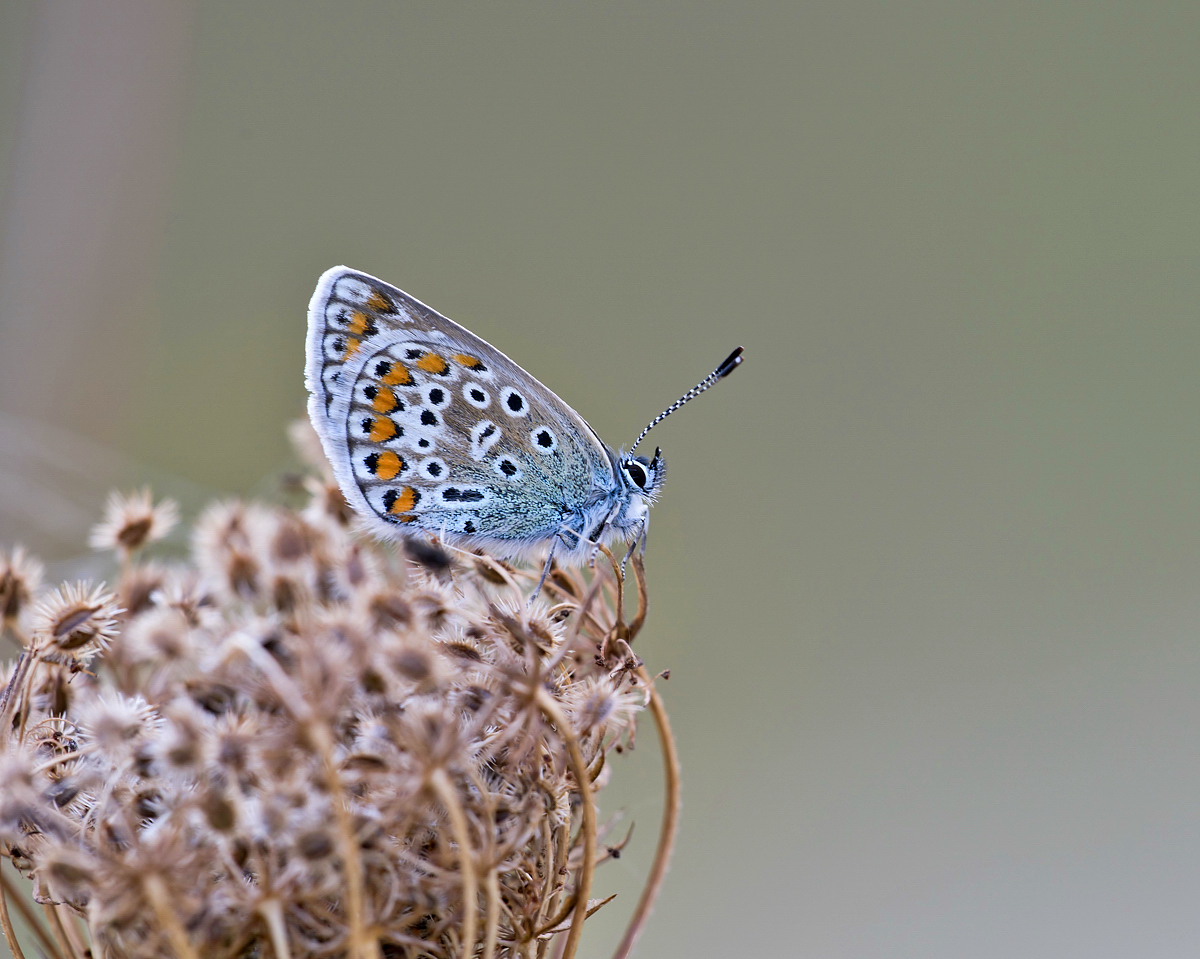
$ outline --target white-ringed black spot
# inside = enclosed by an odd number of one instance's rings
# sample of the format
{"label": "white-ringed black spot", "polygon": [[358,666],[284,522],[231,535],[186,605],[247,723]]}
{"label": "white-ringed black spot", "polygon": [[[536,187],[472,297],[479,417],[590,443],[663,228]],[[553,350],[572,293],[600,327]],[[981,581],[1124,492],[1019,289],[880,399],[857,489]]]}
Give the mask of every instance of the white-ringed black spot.
{"label": "white-ringed black spot", "polygon": [[447,390],[441,387],[435,386],[428,389],[426,393],[426,397],[430,405],[436,408],[440,409],[448,405],[451,401],[451,397]]}
{"label": "white-ringed black spot", "polygon": [[534,449],[540,453],[547,454],[554,452],[557,448],[557,440],[554,434],[547,426],[538,427],[531,431],[530,436]]}
{"label": "white-ringed black spot", "polygon": [[446,464],[441,460],[437,458],[429,458],[421,464],[420,471],[424,474],[432,478],[437,479],[444,477],[448,471]]}
{"label": "white-ringed black spot", "polygon": [[426,409],[421,411],[420,420],[421,424],[425,426],[436,426],[440,424],[437,417],[431,410]]}
{"label": "white-ringed black spot", "polygon": [[371,474],[375,474],[377,470],[379,458],[379,453],[371,453],[363,460],[366,467]]}
{"label": "white-ringed black spot", "polygon": [[467,520],[464,526],[464,533],[472,534],[476,532],[476,528],[472,520]]}
{"label": "white-ringed black spot", "polygon": [[503,479],[515,481],[522,478],[523,472],[519,465],[512,459],[506,456],[502,456],[497,460],[492,463],[493,470]]}
{"label": "white-ringed black spot", "polygon": [[424,438],[420,438],[417,443],[418,447],[423,448],[421,449],[429,448],[430,444],[429,440]]}
{"label": "white-ringed black spot", "polygon": [[504,390],[502,394],[502,405],[506,413],[515,418],[521,418],[527,415],[528,411],[528,404],[523,395],[513,388],[509,387]]}
{"label": "white-ringed black spot", "polygon": [[471,428],[471,456],[477,460],[482,459],[489,449],[502,439],[502,433],[495,423],[486,419],[478,422]]}
{"label": "white-ringed black spot", "polygon": [[386,376],[391,372],[392,364],[388,361],[384,360],[377,363],[375,367],[375,376],[381,379]]}
{"label": "white-ringed black spot", "polygon": [[419,359],[424,354],[424,350],[418,349],[409,349],[405,351],[405,358],[412,360]]}
{"label": "white-ringed black spot", "polygon": [[485,409],[490,403],[490,397],[485,389],[477,384],[469,382],[463,387],[463,396],[467,403],[479,409]]}

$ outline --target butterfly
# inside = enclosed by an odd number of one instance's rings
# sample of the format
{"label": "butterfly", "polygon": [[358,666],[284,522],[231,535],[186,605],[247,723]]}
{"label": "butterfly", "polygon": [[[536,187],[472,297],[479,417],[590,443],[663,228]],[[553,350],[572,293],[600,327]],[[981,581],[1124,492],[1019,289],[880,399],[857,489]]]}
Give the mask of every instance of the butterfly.
{"label": "butterfly", "polygon": [[387,538],[420,534],[506,558],[527,558],[548,547],[543,578],[554,559],[575,565],[593,555],[597,546],[618,540],[645,545],[650,507],[662,488],[667,466],[659,448],[652,457],[632,455],[646,434],[664,418],[734,370],[743,360],[740,346],[720,366],[648,425],[628,451],[614,451],[576,411],[492,345],[399,289],[369,275],[340,266],[323,273],[309,304],[306,362],[309,413],[344,496],[376,535]]}

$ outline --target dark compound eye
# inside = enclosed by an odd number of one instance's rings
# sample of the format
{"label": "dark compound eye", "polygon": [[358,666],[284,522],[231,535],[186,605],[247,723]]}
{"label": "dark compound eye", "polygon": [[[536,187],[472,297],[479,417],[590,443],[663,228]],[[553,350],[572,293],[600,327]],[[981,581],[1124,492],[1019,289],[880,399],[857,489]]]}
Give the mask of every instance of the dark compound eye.
{"label": "dark compound eye", "polygon": [[626,462],[625,467],[626,473],[635,484],[640,488],[644,489],[647,481],[647,474],[644,468],[638,462]]}

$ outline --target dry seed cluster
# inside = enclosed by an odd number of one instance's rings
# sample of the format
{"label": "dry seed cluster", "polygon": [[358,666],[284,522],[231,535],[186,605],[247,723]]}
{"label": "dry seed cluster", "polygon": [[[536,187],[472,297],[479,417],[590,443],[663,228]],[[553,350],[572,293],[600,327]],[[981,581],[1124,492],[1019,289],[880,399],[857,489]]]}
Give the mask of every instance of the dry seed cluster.
{"label": "dry seed cluster", "polygon": [[381,548],[357,534],[335,486],[311,480],[309,504],[301,511],[232,502],[213,505],[195,524],[190,566],[138,561],[140,548],[169,531],[177,511],[142,494],[112,500],[92,544],[118,554],[122,569],[114,591],[82,582],[43,592],[40,565],[20,549],[0,554],[0,615],[25,650],[0,676],[0,850],[29,879],[53,922],[43,949],[68,957],[265,957],[541,957],[560,947],[575,916],[583,917],[595,846],[595,813],[589,797],[608,777],[607,752],[628,743],[647,695],[620,622],[614,574],[554,572],[540,601],[526,605],[532,577],[486,558],[418,548],[410,555]]}

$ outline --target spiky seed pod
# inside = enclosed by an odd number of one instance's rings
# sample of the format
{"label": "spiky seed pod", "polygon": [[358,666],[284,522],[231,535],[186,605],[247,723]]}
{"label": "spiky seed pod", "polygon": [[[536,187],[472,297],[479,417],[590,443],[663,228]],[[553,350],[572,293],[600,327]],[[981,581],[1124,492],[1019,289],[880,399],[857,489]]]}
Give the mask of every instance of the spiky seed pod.
{"label": "spiky seed pod", "polygon": [[84,662],[108,644],[118,632],[118,615],[120,611],[114,596],[101,585],[79,582],[59,587],[39,602],[30,618],[35,642],[44,643],[58,653]]}
{"label": "spiky seed pod", "polygon": [[149,543],[163,539],[178,522],[178,505],[167,498],[155,504],[149,489],[145,489],[126,495],[114,491],[109,497],[102,522],[96,525],[90,534],[89,543],[93,549],[101,551],[112,550],[126,557]]}
{"label": "spiky seed pod", "polygon": [[41,583],[44,565],[18,545],[8,552],[0,551],[0,629],[16,625],[22,613],[28,609]]}

